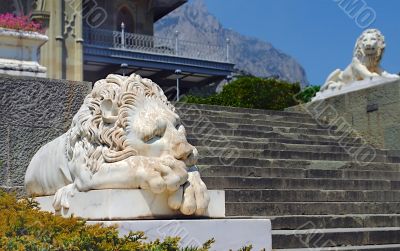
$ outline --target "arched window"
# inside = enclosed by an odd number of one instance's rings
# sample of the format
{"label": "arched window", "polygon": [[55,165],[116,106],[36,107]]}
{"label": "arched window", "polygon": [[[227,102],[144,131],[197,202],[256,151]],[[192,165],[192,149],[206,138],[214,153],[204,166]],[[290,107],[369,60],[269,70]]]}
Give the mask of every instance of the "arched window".
{"label": "arched window", "polygon": [[135,31],[135,27],[134,18],[132,14],[128,8],[126,7],[121,7],[119,11],[117,17],[117,21],[116,26],[117,24],[117,30],[121,30],[121,23],[123,22],[125,25],[125,31],[127,32],[134,33]]}

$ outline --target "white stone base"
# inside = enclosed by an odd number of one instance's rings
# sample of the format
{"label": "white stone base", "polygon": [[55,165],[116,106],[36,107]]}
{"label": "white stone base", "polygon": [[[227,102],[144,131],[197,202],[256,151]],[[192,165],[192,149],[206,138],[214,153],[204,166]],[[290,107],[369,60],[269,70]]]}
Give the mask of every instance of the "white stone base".
{"label": "white stone base", "polygon": [[[69,199],[70,208],[55,213],[67,218],[72,215],[89,220],[119,220],[142,219],[165,219],[180,218],[184,217],[181,212],[170,209],[167,203],[168,197],[166,193],[157,195],[145,190],[135,189],[109,189],[105,190],[94,190],[87,192],[79,192]],[[221,218],[225,217],[225,191],[209,190],[210,202],[207,214],[200,216],[210,218]],[[35,199],[39,204],[41,209],[45,211],[54,212],[52,204],[54,196],[35,197]]]}
{"label": "white stone base", "polygon": [[107,226],[117,225],[121,235],[125,235],[132,231],[143,231],[150,242],[151,240],[162,239],[169,236],[173,237],[178,236],[182,238],[180,243],[182,247],[193,246],[200,246],[209,239],[214,238],[216,242],[212,246],[211,250],[215,251],[230,250],[237,250],[248,245],[252,245],[254,250],[260,250],[264,249],[267,251],[272,251],[272,239],[271,222],[267,219],[221,219],[199,220],[190,220],[147,220],[125,221],[89,221],[88,224],[102,223]]}
{"label": "white stone base", "polygon": [[39,77],[43,78],[47,77],[47,73],[45,72],[32,72],[26,71],[8,70],[0,69],[0,74],[3,74],[15,76],[22,76],[35,77]]}
{"label": "white stone base", "polygon": [[39,48],[48,40],[48,37],[37,32],[31,32],[8,29],[0,27],[0,74],[5,74],[19,76],[46,77],[47,68],[38,63]]}
{"label": "white stone base", "polygon": [[47,77],[47,71],[46,67],[41,66],[39,63],[31,61],[27,61],[12,59],[6,59],[0,58],[0,74],[5,74],[17,76],[43,77]]}
{"label": "white stone base", "polygon": [[344,85],[339,89],[329,89],[325,90],[322,92],[318,92],[316,95],[312,100],[312,102],[326,99],[330,97],[336,96],[360,90],[392,82],[398,81],[400,79],[396,78],[374,77],[374,78],[358,81],[348,84]]}

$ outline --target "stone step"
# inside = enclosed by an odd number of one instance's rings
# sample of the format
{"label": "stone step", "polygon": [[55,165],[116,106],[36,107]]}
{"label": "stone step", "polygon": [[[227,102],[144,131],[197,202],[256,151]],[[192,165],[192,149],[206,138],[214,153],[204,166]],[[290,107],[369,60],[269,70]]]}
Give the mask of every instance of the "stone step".
{"label": "stone step", "polygon": [[319,128],[313,128],[298,126],[292,126],[294,125],[287,126],[283,124],[279,125],[259,125],[230,123],[220,122],[215,122],[211,123],[207,122],[197,122],[195,121],[191,124],[184,124],[188,131],[194,131],[193,128],[197,130],[201,128],[209,130],[211,128],[219,129],[225,132],[230,133],[234,130],[244,131],[241,133],[245,133],[249,131],[254,131],[262,133],[269,132],[274,132],[288,134],[295,134],[320,135],[337,136],[346,135],[346,133],[338,131],[330,131],[325,129]]}
{"label": "stone step", "polygon": [[289,190],[267,189],[225,189],[226,202],[400,202],[400,191],[387,191],[381,190],[377,191],[367,190],[369,191],[360,190],[356,191],[338,190]]}
{"label": "stone step", "polygon": [[400,249],[400,244],[389,244],[385,245],[373,245],[353,246],[334,247],[320,248],[305,248],[285,249],[272,249],[275,251],[399,251]]}
{"label": "stone step", "polygon": [[400,180],[400,172],[382,171],[378,171],[356,170],[327,170],[317,169],[307,170],[306,178],[325,178],[348,179],[384,179],[389,180],[396,181]]}
{"label": "stone step", "polygon": [[[230,137],[231,140],[229,141],[232,145],[236,145],[244,144],[242,145],[251,144],[261,145],[264,144],[279,144],[302,145],[309,145],[330,146],[334,146],[343,148],[347,148],[360,147],[364,145],[360,143],[348,143],[354,141],[349,137],[347,141],[343,141],[339,142],[335,139],[327,139],[323,141],[321,140],[304,140],[285,138],[262,138],[240,137]],[[195,137],[195,136],[191,134],[186,137],[191,143],[195,145],[199,145],[208,146],[212,144],[218,144],[219,146],[223,143],[227,142],[227,137],[223,136],[207,137],[202,138],[200,137]],[[201,136],[197,134],[196,134],[196,136]],[[387,152],[389,150],[384,150]]]}
{"label": "stone step", "polygon": [[392,190],[392,183],[397,181],[381,180],[354,180],[346,179],[348,180],[338,179],[307,179],[285,178],[277,178],[231,177],[202,177],[203,180],[209,189],[285,189],[292,190],[290,189],[315,190],[315,189],[322,190],[365,190]]}
{"label": "stone step", "polygon": [[277,216],[270,216],[272,223],[272,228],[275,230],[306,229],[313,229],[336,228],[352,228],[375,227],[400,227],[400,214],[349,214],[347,215],[299,215]]}
{"label": "stone step", "polygon": [[348,170],[326,169],[319,169],[289,168],[282,168],[274,167],[270,168],[266,167],[227,166],[214,166],[198,165],[199,168],[203,177],[219,177],[223,176],[228,177],[263,177],[270,178],[277,177],[300,178],[322,178],[345,179],[371,179],[400,180],[400,172],[367,170]]}
{"label": "stone step", "polygon": [[[253,149],[257,151],[264,150],[277,150],[281,151],[285,150],[296,151],[322,152],[327,153],[339,153],[352,154],[358,151],[363,149],[363,145],[359,145],[350,147],[344,147],[337,145],[324,145],[310,144],[312,145],[304,144],[276,143],[270,143],[247,141],[230,141],[228,146],[232,148],[247,149]],[[204,139],[188,138],[189,142],[195,146],[204,147],[226,147],[226,141],[217,140],[211,139]],[[385,150],[375,149],[376,154],[387,155],[387,151]]]}
{"label": "stone step", "polygon": [[210,139],[226,141],[228,142],[235,141],[257,141],[266,142],[266,140],[286,140],[307,141],[316,142],[313,144],[321,144],[318,142],[333,142],[342,146],[347,147],[348,145],[359,144],[365,144],[361,138],[345,137],[341,137],[329,135],[314,135],[298,133],[267,132],[255,132],[239,130],[240,131],[230,130],[222,130],[215,128],[197,128],[193,129],[189,128],[190,129],[186,130],[189,138],[196,138],[202,140],[206,140]]}
{"label": "stone step", "polygon": [[354,246],[348,245],[350,246],[334,247],[328,247],[320,248],[322,247],[314,248],[304,248],[284,249],[272,249],[275,251],[399,251],[400,249],[400,244],[387,244],[385,245],[372,245]]}
{"label": "stone step", "polygon": [[270,111],[264,110],[265,114],[259,113],[254,113],[252,109],[250,112],[243,112],[221,111],[202,110],[192,109],[187,109],[176,109],[177,113],[182,117],[189,116],[196,116],[199,118],[207,118],[216,117],[225,118],[242,119],[260,121],[280,121],[301,123],[312,124],[316,125],[319,124],[325,128],[329,128],[330,124],[324,121],[317,120],[308,114],[303,114],[295,113],[285,114],[280,111]]}
{"label": "stone step", "polygon": [[268,137],[272,135],[271,132],[272,132],[280,136],[289,136],[295,134],[299,134],[311,136],[316,136],[335,137],[346,136],[348,134],[334,131],[333,132],[323,129],[296,128],[293,127],[261,126],[238,124],[216,123],[209,124],[205,123],[199,122],[198,126],[193,127],[189,126],[185,127],[188,134],[194,133],[209,134],[213,134],[217,131],[218,135],[236,136],[255,137]]}
{"label": "stone step", "polygon": [[229,155],[233,156],[237,158],[247,158],[262,159],[266,158],[279,159],[299,159],[320,160],[347,161],[353,159],[346,153],[329,153],[323,152],[320,153],[316,152],[304,151],[274,150],[265,149],[267,150],[246,149],[229,147],[230,148],[220,147],[210,147],[196,146],[200,156],[210,157],[217,156]]}
{"label": "stone step", "polygon": [[[269,119],[249,118],[237,117],[213,116],[207,116],[196,114],[183,114],[180,116],[182,123],[185,127],[197,127],[203,124],[210,125],[220,123],[227,123],[233,125],[261,126],[272,126],[285,127],[304,128],[319,129],[323,129],[327,130],[327,125],[319,125],[312,121],[307,120],[303,121],[298,121],[301,119],[297,119],[294,121],[288,121],[285,117],[280,117],[276,119]],[[336,125],[328,128],[331,130],[335,130],[337,129]]]}
{"label": "stone step", "polygon": [[241,113],[219,112],[207,112],[201,111],[187,110],[183,112],[178,112],[179,117],[183,120],[187,119],[192,120],[202,121],[215,122],[231,122],[242,123],[245,121],[249,121],[250,123],[262,121],[260,125],[271,122],[276,122],[295,123],[305,125],[312,125],[327,129],[330,128],[333,130],[337,128],[336,126],[325,123],[320,122],[306,115],[301,117],[297,116],[285,116],[267,115],[263,115],[247,113]]}
{"label": "stone step", "polygon": [[295,215],[322,215],[343,214],[341,215],[350,214],[400,214],[400,202],[270,202],[246,202],[228,202],[226,205],[226,216],[240,216],[244,217],[259,216],[263,216],[268,217],[272,216]]}
{"label": "stone step", "polygon": [[307,117],[311,118],[310,114],[295,112],[290,112],[275,110],[254,109],[248,108],[231,107],[225,106],[221,106],[194,104],[183,104],[178,106],[175,105],[176,111],[181,112],[195,112],[203,114],[213,113],[222,114],[237,114],[242,115],[265,116],[274,116],[303,117]]}
{"label": "stone step", "polygon": [[400,190],[400,181],[392,181],[392,189],[395,190]]}
{"label": "stone step", "polygon": [[400,163],[400,156],[387,156],[388,162],[396,163]]}
{"label": "stone step", "polygon": [[303,117],[301,118],[307,117],[311,118],[311,116],[305,113],[297,112],[278,111],[272,110],[255,109],[234,107],[222,106],[211,105],[197,104],[177,103],[173,103],[178,112],[183,112],[188,110],[192,111],[211,112],[226,112],[242,114],[265,115],[269,115],[291,117],[289,116],[298,117]]}
{"label": "stone step", "polygon": [[276,177],[299,178],[306,178],[307,169],[299,168],[281,168],[275,167],[269,168],[257,167],[235,166],[226,166],[220,165],[216,166],[202,165],[198,165],[200,172],[202,177],[262,177],[271,178]]}
{"label": "stone step", "polygon": [[[259,138],[227,136],[216,136],[206,135],[202,138],[199,134],[191,134],[187,136],[188,142],[195,146],[212,147],[230,147],[250,149],[276,149],[281,148],[301,149],[305,146],[309,146],[313,149],[317,148],[327,149],[332,146],[333,151],[340,151],[339,148],[344,152],[351,154],[364,149],[366,146],[360,143],[352,143],[351,139],[346,140],[339,143],[337,140],[329,139],[322,140],[317,138],[315,139],[307,140],[284,138]],[[386,155],[389,157],[393,157],[390,153],[388,154],[388,150],[376,149],[376,153]]]}
{"label": "stone step", "polygon": [[350,155],[346,153],[322,152],[317,152],[294,150],[295,151],[287,150],[262,150],[248,149],[216,147],[210,147],[196,146],[199,152],[200,156],[207,157],[232,156],[232,160],[239,158],[268,159],[292,159],[315,160],[340,161],[348,161],[367,160],[371,162],[390,162],[387,156],[382,154],[368,155]]}
{"label": "stone step", "polygon": [[387,180],[389,178],[387,177],[391,178],[393,177],[389,175],[393,172],[388,173],[386,172],[382,172],[382,175],[376,176],[375,177],[376,172],[380,174],[380,172],[371,171],[357,170],[347,170],[327,169],[323,169],[311,168],[313,169],[309,169],[305,170],[305,178],[316,178],[339,179],[370,179],[374,180],[379,179],[383,179]]}
{"label": "stone step", "polygon": [[306,168],[310,169],[314,168],[321,169],[337,169],[360,170],[371,170],[394,171],[400,172],[400,167],[399,163],[366,162],[350,161],[339,161],[317,160],[295,159],[284,159],[262,158],[254,159],[256,158],[243,158],[231,157],[228,153],[224,153],[218,156],[217,154],[221,154],[221,152],[217,152],[215,156],[200,156],[198,163],[199,165],[218,166],[222,165],[227,166],[241,166],[264,167],[298,168]]}
{"label": "stone step", "polygon": [[324,229],[294,230],[272,230],[273,240],[273,249],[286,248],[313,248],[322,247],[353,246],[394,244],[398,244],[400,239],[400,228],[396,227],[395,228],[386,227],[382,228],[346,228]]}

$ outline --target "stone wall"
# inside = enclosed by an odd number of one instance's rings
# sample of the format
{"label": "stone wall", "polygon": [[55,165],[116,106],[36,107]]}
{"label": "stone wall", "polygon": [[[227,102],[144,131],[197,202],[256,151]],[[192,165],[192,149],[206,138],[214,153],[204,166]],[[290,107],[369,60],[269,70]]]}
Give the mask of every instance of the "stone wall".
{"label": "stone wall", "polygon": [[309,112],[317,120],[323,121],[324,120],[328,121],[332,124],[350,125],[356,132],[370,143],[378,147],[395,150],[400,149],[400,80],[394,80],[380,85],[336,96],[328,98],[322,101],[318,101],[304,105],[289,108],[288,111],[298,111],[300,110]]}
{"label": "stone wall", "polygon": [[85,97],[91,91],[91,83],[87,82],[77,82],[62,80],[56,80],[44,78],[16,77],[4,75],[0,75],[0,159],[1,163],[0,174],[0,187],[7,188],[21,188],[23,185],[25,171],[33,155],[41,146],[62,134],[69,128],[72,119],[74,115],[80,107]]}

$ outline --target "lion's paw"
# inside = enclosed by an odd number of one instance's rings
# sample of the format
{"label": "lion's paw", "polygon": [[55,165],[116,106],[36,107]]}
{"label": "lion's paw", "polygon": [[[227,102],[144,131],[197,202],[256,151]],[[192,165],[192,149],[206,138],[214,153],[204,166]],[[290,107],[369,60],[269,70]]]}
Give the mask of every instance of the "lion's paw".
{"label": "lion's paw", "polygon": [[144,159],[137,173],[137,176],[139,180],[139,187],[143,189],[149,190],[157,195],[166,191],[172,192],[176,192],[187,180],[188,176],[187,172],[185,168],[185,164],[181,161],[176,160],[171,157],[164,157],[162,158],[152,158]]}
{"label": "lion's paw", "polygon": [[58,211],[64,208],[68,209],[70,206],[69,202],[69,198],[74,196],[75,192],[78,192],[74,183],[72,183],[57,190],[56,194],[54,195],[53,204],[55,211]]}
{"label": "lion's paw", "polygon": [[195,214],[200,215],[204,215],[207,211],[210,199],[207,188],[205,184],[201,179],[200,175],[198,171],[189,172],[188,182],[184,185],[183,189],[183,193],[182,202],[180,206],[180,210],[183,214],[187,215],[191,215]]}

